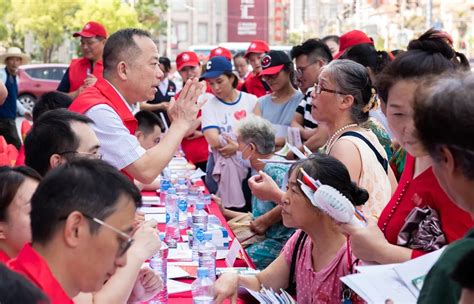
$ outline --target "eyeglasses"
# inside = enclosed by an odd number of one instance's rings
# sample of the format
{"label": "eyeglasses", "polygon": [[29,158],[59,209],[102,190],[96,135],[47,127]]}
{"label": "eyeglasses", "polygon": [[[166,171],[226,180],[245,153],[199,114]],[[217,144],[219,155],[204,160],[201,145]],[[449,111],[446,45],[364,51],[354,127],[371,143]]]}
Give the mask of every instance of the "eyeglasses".
{"label": "eyeglasses", "polygon": [[56,153],[60,155],[69,154],[75,154],[84,155],[84,157],[92,159],[102,159],[103,155],[101,153],[95,152],[88,152],[70,151],[62,151],[64,152]]}
{"label": "eyeglasses", "polygon": [[[121,257],[122,256],[126,253],[133,243],[134,242],[133,238],[129,236],[129,235],[115,227],[112,226],[97,218],[84,213],[82,213],[84,217],[92,221],[113,231],[121,236],[124,240],[124,241],[120,243],[117,255],[117,257]],[[60,221],[63,221],[67,219],[67,215],[59,218]]]}
{"label": "eyeglasses", "polygon": [[125,241],[121,242],[119,246],[118,254],[118,258],[124,255],[134,242],[133,238],[128,235],[122,231],[112,226],[97,218],[93,217],[90,216],[84,213],[83,214],[84,216],[90,220],[94,221],[94,222],[111,230],[115,232],[121,236]]}
{"label": "eyeglasses", "polygon": [[314,62],[312,63],[311,63],[303,67],[300,67],[296,68],[296,72],[297,76],[299,76],[303,75],[306,69],[312,65],[316,64],[318,62]]}
{"label": "eyeglasses", "polygon": [[322,91],[335,94],[348,95],[350,95],[336,90],[327,89],[322,87],[321,85],[317,84],[315,84],[315,93],[319,95],[320,95]]}

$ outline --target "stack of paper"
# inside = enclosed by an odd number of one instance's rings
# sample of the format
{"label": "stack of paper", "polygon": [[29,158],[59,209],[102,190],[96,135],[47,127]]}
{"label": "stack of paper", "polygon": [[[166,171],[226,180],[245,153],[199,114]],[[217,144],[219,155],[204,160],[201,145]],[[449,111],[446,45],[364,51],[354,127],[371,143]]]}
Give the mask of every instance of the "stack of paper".
{"label": "stack of paper", "polygon": [[384,303],[388,298],[395,303],[416,303],[425,276],[440,256],[444,249],[441,249],[404,263],[383,265],[365,266],[359,266],[355,268],[361,273],[346,276],[341,278],[342,281],[368,303]]}
{"label": "stack of paper", "polygon": [[279,294],[275,292],[272,288],[268,289],[262,286],[262,289],[258,292],[253,291],[249,289],[246,289],[251,295],[259,301],[259,303],[270,304],[276,303],[283,304],[296,304],[296,302],[285,290],[281,289],[280,288],[281,293]]}

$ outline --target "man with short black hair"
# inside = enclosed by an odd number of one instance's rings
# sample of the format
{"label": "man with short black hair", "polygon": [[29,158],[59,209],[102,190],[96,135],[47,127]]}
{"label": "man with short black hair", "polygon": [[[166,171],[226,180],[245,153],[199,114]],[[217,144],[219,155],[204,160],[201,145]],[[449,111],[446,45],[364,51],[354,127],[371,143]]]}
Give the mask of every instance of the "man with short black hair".
{"label": "man with short black hair", "polygon": [[327,139],[327,132],[312,118],[311,111],[311,94],[313,87],[318,81],[319,75],[322,67],[327,64],[332,60],[332,56],[328,46],[318,39],[308,39],[303,43],[292,48],[291,53],[291,58],[295,61],[297,81],[301,92],[305,94],[297,108],[291,126],[299,129],[303,143],[311,150],[314,151],[318,148],[324,145]]}
{"label": "man with short black hair", "polygon": [[143,110],[136,113],[135,116],[138,122],[138,126],[137,130],[135,134],[142,147],[147,150],[157,145],[160,141],[161,135],[164,128],[161,119],[155,114],[152,112]]}
{"label": "man with short black hair", "polygon": [[98,151],[100,146],[99,142],[95,134],[90,125],[94,122],[86,116],[63,109],[56,109],[44,113],[35,123],[25,139],[25,163],[43,176],[48,172],[50,168],[54,168],[74,158],[78,155],[85,156],[92,158],[102,158]]}
{"label": "man with short black hair", "polygon": [[131,179],[135,179],[143,183],[150,183],[158,176],[174,155],[182,139],[192,125],[202,104],[197,102],[201,87],[197,79],[187,82],[177,101],[170,106],[168,114],[173,122],[167,133],[158,145],[148,150],[143,149],[134,135],[137,127],[137,122],[132,113],[132,106],[141,101],[153,99],[160,81],[163,75],[159,67],[159,58],[156,46],[148,32],[138,29],[122,29],[109,37],[105,46],[103,55],[104,67],[104,79],[99,79],[94,86],[87,89],[71,104],[70,110],[83,114],[95,121],[93,128],[100,142],[100,151],[103,155],[104,159],[119,169]]}
{"label": "man with short black hair", "polygon": [[[46,175],[49,170],[79,158],[92,159],[102,158],[98,151],[100,144],[91,126],[94,122],[86,116],[63,109],[55,109],[44,113],[34,124],[25,141],[26,164],[35,169],[42,175]],[[148,271],[140,268],[145,260],[155,253],[160,243],[157,233],[156,222],[148,221],[141,225],[134,234],[136,241],[127,255],[129,263],[121,269],[106,283],[101,291],[94,294],[93,302],[102,304],[101,300],[109,299],[105,302],[121,302],[136,296],[132,289],[134,285],[141,289],[141,299],[153,293],[159,284],[147,284],[147,288],[143,289],[142,282],[145,276],[137,274]],[[90,295],[80,294],[81,299],[90,298]],[[149,274],[145,277],[150,278]]]}
{"label": "man with short black hair", "polygon": [[73,303],[72,298],[81,292],[94,292],[100,290],[104,284],[115,272],[117,268],[125,266],[127,259],[125,254],[133,242],[132,235],[135,210],[142,205],[140,191],[113,167],[102,161],[80,158],[71,161],[50,172],[41,182],[31,200],[31,219],[32,243],[25,245],[16,258],[8,262],[9,267],[27,277],[47,295],[52,303]]}

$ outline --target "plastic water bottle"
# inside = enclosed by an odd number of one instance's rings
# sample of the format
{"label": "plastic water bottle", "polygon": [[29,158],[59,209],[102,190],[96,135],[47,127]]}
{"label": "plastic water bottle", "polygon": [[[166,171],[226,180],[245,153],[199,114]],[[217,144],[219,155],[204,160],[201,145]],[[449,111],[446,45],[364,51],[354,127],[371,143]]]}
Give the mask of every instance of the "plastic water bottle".
{"label": "plastic water bottle", "polygon": [[211,204],[211,194],[207,194],[203,193],[202,192],[201,199],[204,203],[206,206],[210,204]]}
{"label": "plastic water bottle", "polygon": [[198,266],[201,267],[207,268],[209,273],[209,278],[214,282],[216,278],[216,258],[217,250],[216,246],[212,242],[212,232],[204,232],[204,241],[200,245],[198,249]]}
{"label": "plastic water bottle", "polygon": [[188,188],[186,180],[184,177],[179,177],[178,180],[176,187],[176,191],[178,195],[182,195],[187,196],[188,194]]}
{"label": "plastic water bottle", "polygon": [[167,277],[167,270],[168,246],[162,241],[160,251],[150,259],[149,265],[157,275],[159,275],[163,284],[163,288],[147,303],[154,304],[161,304],[168,303]]}
{"label": "plastic water bottle", "polygon": [[214,299],[214,292],[213,281],[209,278],[208,273],[208,268],[199,267],[197,270],[197,275],[198,277],[191,285],[193,301],[194,304],[212,304]]}
{"label": "plastic water bottle", "polygon": [[179,228],[181,229],[185,229],[188,227],[187,216],[188,205],[187,201],[186,196],[182,195],[178,195],[178,199],[177,204],[179,212],[179,217],[178,215],[179,221]]}
{"label": "plastic water bottle", "polygon": [[187,201],[188,203],[188,207],[192,207],[195,206],[199,198],[199,189],[193,186],[191,186],[188,191]]}
{"label": "plastic water bottle", "polygon": [[208,217],[207,213],[204,209],[204,205],[202,202],[198,202],[194,211],[192,214],[192,219],[193,239],[191,247],[192,249],[192,253],[193,261],[198,261],[198,249],[200,244],[204,239],[204,232],[207,231]]}
{"label": "plastic water bottle", "polygon": [[160,183],[160,205],[163,205],[163,207],[166,203],[166,197],[167,191],[170,187],[170,180],[166,178],[167,179],[163,178]]}
{"label": "plastic water bottle", "polygon": [[166,225],[165,240],[168,246],[175,249],[180,238],[179,221],[179,213],[177,205],[177,201],[178,197],[177,197],[175,188],[169,188],[167,192],[166,203]]}

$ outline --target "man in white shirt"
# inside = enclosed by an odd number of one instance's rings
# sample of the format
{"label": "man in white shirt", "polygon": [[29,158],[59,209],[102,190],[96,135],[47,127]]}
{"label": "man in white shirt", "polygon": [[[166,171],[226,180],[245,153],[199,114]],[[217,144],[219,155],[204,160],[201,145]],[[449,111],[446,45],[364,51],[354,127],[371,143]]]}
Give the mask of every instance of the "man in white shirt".
{"label": "man in white shirt", "polygon": [[197,80],[187,82],[177,101],[170,106],[168,113],[173,122],[168,132],[158,145],[148,150],[143,149],[134,135],[137,127],[137,122],[131,111],[131,106],[141,101],[153,99],[163,75],[159,67],[159,56],[156,46],[148,32],[137,29],[123,29],[110,36],[104,48],[103,60],[104,66],[104,79],[98,80],[94,86],[87,89],[71,104],[70,110],[84,114],[96,122],[93,127],[101,145],[100,152],[104,159],[119,169],[126,175],[143,183],[150,183],[157,177],[172,158],[182,139],[194,121],[202,104],[197,102],[202,87]]}

